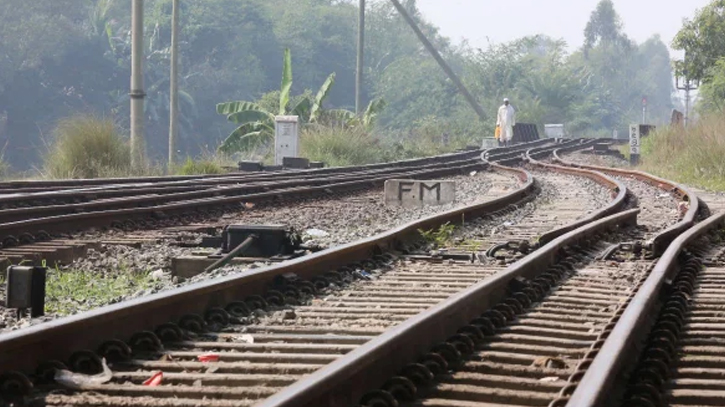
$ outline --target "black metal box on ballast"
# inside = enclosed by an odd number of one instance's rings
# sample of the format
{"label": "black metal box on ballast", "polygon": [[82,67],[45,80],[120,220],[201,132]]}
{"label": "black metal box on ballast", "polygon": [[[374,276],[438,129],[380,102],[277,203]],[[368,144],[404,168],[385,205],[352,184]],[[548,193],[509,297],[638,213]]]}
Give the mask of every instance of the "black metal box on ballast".
{"label": "black metal box on ballast", "polygon": [[224,228],[222,236],[222,253],[228,253],[245,241],[251,235],[256,235],[257,238],[253,244],[239,255],[245,257],[271,257],[279,255],[288,255],[292,254],[299,248],[300,240],[294,231],[282,225],[230,225]]}

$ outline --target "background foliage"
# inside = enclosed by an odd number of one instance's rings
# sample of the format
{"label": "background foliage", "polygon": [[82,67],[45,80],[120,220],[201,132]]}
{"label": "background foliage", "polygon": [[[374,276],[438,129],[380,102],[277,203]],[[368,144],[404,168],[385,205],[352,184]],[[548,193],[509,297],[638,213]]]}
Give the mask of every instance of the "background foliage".
{"label": "background foliage", "polygon": [[[389,2],[376,2],[368,6],[364,104],[379,98],[386,102],[375,127],[351,138],[365,146],[385,144],[381,151],[397,151],[399,156],[424,153],[435,147],[479,144],[482,135],[492,135],[495,111],[504,96],[511,98],[522,122],[565,123],[575,135],[610,134],[615,128],[624,133],[628,123],[641,117],[641,97],[648,97],[651,122],[660,123],[667,119],[673,105],[670,57],[666,45],[657,36],[639,45],[628,38],[610,0],[603,0],[594,12],[585,32],[585,47],[570,52],[565,43],[540,35],[477,50],[465,44],[457,46],[440,35],[436,27],[422,19],[413,0],[402,2],[483,105],[488,117],[482,124]],[[263,106],[276,99],[268,93],[279,88],[284,48],[289,48],[294,56],[294,79],[291,95],[304,95],[319,88],[331,73],[337,74],[325,108],[354,110],[354,90],[357,2],[350,0],[295,0],[292,8],[288,0],[182,0],[181,84],[183,120],[179,143],[179,157],[194,156],[201,151],[215,150],[236,126],[216,113],[216,103],[234,100],[256,101]],[[124,138],[128,128],[128,86],[130,74],[130,2],[115,0],[4,0],[0,12],[0,128],[0,146],[5,146],[5,161],[20,171],[39,165],[46,144],[52,144],[53,129],[60,119],[82,112],[113,118]],[[147,93],[146,122],[147,143],[152,161],[166,157],[168,116],[168,78],[171,0],[147,0],[145,69]],[[324,156],[325,148],[312,146],[340,131],[311,130],[309,148]],[[360,158],[350,157],[340,162],[356,162]]]}

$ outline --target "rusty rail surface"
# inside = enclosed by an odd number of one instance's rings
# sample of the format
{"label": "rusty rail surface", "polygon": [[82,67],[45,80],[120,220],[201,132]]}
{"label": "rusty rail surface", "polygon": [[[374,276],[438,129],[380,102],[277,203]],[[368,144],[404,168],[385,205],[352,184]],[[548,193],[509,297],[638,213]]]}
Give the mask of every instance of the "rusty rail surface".
{"label": "rusty rail surface", "polygon": [[653,322],[672,281],[674,281],[678,271],[678,259],[683,250],[694,241],[712,230],[725,226],[725,214],[721,213],[710,217],[674,239],[657,263],[651,273],[621,317],[581,380],[567,405],[571,407],[584,407],[605,406],[617,381],[621,379],[621,374],[635,360],[643,342],[650,332]]}
{"label": "rusty rail surface", "polygon": [[548,266],[554,264],[561,249],[594,234],[619,226],[635,223],[639,209],[634,209],[601,219],[558,237],[540,249],[511,266],[505,271],[487,279],[397,326],[258,405],[260,407],[313,407],[353,405],[368,391],[377,388],[407,365],[414,362],[438,343],[445,341],[506,296],[512,283],[518,278],[531,279],[546,270]]}
{"label": "rusty rail surface", "polygon": [[632,177],[646,183],[669,192],[674,193],[689,204],[688,209],[681,222],[674,225],[659,234],[652,239],[651,243],[654,255],[658,255],[662,254],[673,240],[694,225],[702,207],[701,203],[695,194],[687,187],[642,171],[606,167],[580,164],[567,161],[561,158],[558,153],[563,150],[559,149],[553,152],[553,160],[566,166],[578,168],[584,168],[624,177]]}

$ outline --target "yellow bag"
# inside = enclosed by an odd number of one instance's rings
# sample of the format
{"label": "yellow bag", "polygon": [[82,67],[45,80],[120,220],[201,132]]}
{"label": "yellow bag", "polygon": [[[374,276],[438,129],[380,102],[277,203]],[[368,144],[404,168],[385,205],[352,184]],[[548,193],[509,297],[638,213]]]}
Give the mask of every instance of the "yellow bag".
{"label": "yellow bag", "polygon": [[500,139],[501,134],[501,130],[500,126],[496,126],[495,133],[495,137],[497,140]]}

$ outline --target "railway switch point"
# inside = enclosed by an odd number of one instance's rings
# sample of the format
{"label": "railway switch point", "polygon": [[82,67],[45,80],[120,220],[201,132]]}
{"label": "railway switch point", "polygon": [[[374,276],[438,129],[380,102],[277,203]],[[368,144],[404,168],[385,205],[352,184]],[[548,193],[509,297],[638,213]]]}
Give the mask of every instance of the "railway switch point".
{"label": "railway switch point", "polygon": [[251,235],[255,235],[259,238],[241,255],[247,257],[270,257],[280,255],[289,255],[298,250],[301,242],[299,238],[293,230],[282,225],[229,225],[224,229],[222,237],[222,253],[228,253]]}

